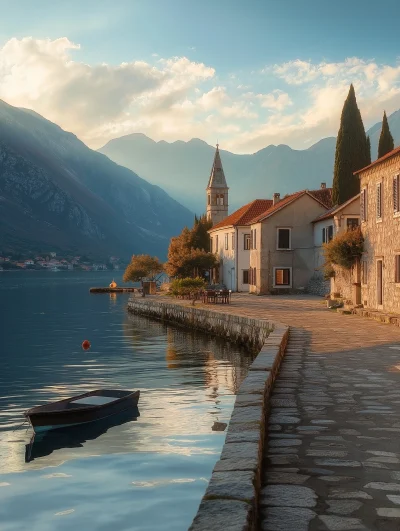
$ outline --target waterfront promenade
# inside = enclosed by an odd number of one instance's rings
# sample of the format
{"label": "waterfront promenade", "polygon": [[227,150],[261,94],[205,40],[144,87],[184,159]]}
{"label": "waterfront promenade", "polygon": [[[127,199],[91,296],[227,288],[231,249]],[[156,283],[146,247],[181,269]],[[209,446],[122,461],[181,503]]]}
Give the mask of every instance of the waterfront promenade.
{"label": "waterfront promenade", "polygon": [[290,336],[285,356],[272,395],[260,503],[261,529],[277,531],[336,530],[359,529],[390,531],[400,530],[400,328],[352,315],[342,315],[326,309],[323,299],[310,296],[292,296],[258,297],[245,294],[233,294],[231,305],[212,305],[212,310],[280,322],[290,326]]}

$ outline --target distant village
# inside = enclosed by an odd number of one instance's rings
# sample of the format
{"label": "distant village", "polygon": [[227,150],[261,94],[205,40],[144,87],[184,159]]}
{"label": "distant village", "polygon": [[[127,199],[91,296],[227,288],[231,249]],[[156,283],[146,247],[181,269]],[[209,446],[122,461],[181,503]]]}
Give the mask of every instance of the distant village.
{"label": "distant village", "polygon": [[106,263],[100,262],[92,262],[88,257],[82,256],[66,256],[58,255],[54,251],[33,257],[22,258],[22,255],[14,255],[0,256],[0,271],[13,270],[47,270],[52,271],[71,270],[94,271],[119,270],[123,265],[119,257],[110,256]]}

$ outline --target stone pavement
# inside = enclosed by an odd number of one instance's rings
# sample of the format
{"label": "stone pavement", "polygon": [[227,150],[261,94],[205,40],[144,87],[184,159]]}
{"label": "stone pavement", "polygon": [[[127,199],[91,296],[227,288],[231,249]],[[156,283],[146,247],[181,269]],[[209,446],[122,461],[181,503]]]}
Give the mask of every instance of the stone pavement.
{"label": "stone pavement", "polygon": [[292,296],[258,297],[245,294],[234,294],[231,306],[217,305],[215,310],[274,320],[290,325],[290,337],[285,357],[273,391],[269,423],[268,443],[265,458],[261,496],[261,529],[274,531],[357,530],[400,531],[400,328],[353,315],[341,315],[325,308],[323,299],[310,296]]}
{"label": "stone pavement", "polygon": [[248,311],[250,306],[256,313],[290,325],[290,337],[285,357],[272,394],[269,423],[268,448],[265,457],[263,484],[261,495],[261,529],[274,531],[343,530],[361,529],[389,531],[400,530],[400,329],[351,315],[340,315],[325,308],[321,299],[310,297],[255,297],[240,295],[234,299],[234,305],[240,303]]}

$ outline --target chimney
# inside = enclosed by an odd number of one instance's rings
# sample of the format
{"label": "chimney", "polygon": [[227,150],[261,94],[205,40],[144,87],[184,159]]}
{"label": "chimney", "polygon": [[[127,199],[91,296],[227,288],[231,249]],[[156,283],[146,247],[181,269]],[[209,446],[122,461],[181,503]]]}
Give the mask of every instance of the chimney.
{"label": "chimney", "polygon": [[321,184],[321,189],[326,189],[326,184],[327,183],[323,182]]}
{"label": "chimney", "polygon": [[276,205],[280,200],[280,193],[274,193],[273,196],[273,205]]}

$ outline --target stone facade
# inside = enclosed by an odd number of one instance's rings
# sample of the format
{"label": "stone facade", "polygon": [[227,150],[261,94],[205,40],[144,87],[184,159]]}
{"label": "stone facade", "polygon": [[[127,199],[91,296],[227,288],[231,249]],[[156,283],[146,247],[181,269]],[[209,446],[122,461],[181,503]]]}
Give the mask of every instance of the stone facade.
{"label": "stone facade", "polygon": [[[395,276],[396,270],[396,257],[400,255],[400,216],[398,195],[400,190],[397,184],[397,211],[395,211],[394,192],[394,180],[400,173],[400,147],[392,152],[359,172],[362,203],[365,197],[366,212],[365,219],[362,219],[361,226],[365,241],[365,252],[362,259],[361,270],[363,271],[361,289],[361,303],[367,308],[376,309],[388,312],[400,313],[400,280]],[[378,208],[378,195],[381,196],[381,207]],[[380,192],[377,191],[380,184]]]}
{"label": "stone facade", "polygon": [[334,266],[335,276],[329,281],[324,280],[323,268],[325,261],[323,245],[339,234],[359,224],[360,214],[360,203],[359,194],[352,199],[322,215],[313,222],[314,230],[314,266],[315,272],[308,286],[308,291],[313,294],[324,295],[329,293],[333,296],[335,294],[340,294],[340,297],[347,300],[351,300],[356,304],[355,296],[356,297],[354,285],[357,281],[357,270],[348,271],[338,267]]}

